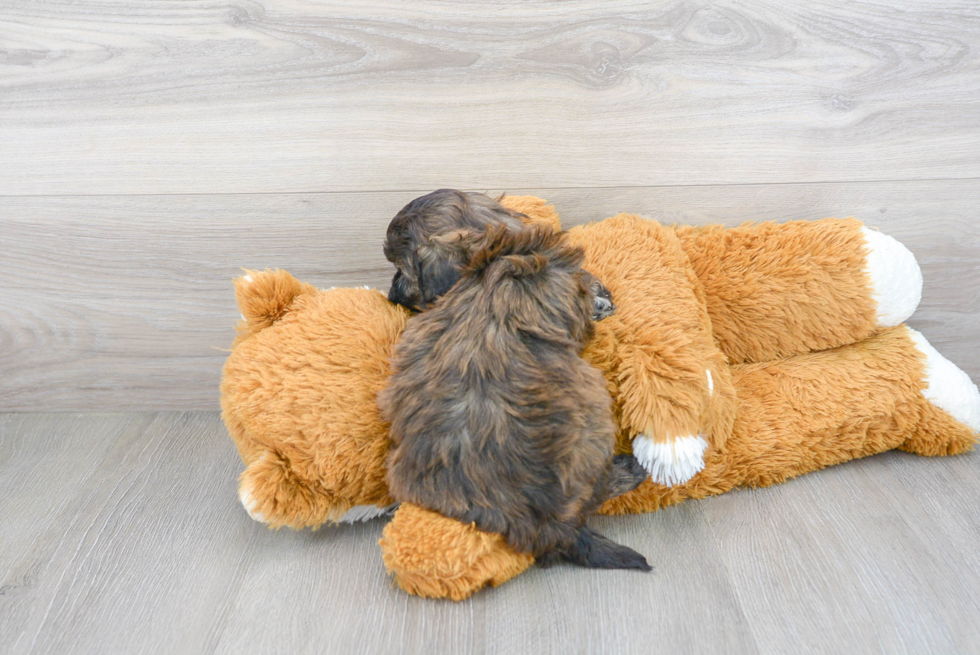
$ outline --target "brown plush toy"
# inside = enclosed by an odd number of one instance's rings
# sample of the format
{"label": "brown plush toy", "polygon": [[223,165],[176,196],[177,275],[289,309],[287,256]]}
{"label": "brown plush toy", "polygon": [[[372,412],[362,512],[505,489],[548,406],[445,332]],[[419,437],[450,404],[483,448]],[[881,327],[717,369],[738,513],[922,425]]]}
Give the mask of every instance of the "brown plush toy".
{"label": "brown plush toy", "polygon": [[[767,486],[819,468],[897,448],[928,456],[960,453],[972,447],[980,430],[980,393],[968,377],[902,322],[916,309],[921,293],[921,275],[912,254],[898,242],[853,220],[748,224],[738,227],[671,227],[625,214],[569,230],[569,239],[586,248],[586,268],[604,282],[614,296],[618,312],[600,322],[583,356],[605,374],[619,427],[616,452],[633,452],[652,475],[641,487],[602,506],[603,514],[647,512],[690,498],[701,498],[743,486]],[[246,466],[240,480],[240,499],[252,517],[273,527],[314,528],[326,522],[363,520],[389,512],[394,506],[385,484],[386,429],[374,400],[389,376],[389,357],[410,315],[373,289],[317,290],[282,271],[251,272],[234,282],[243,320],[223,373],[222,416]],[[529,555],[512,552],[500,537],[407,503],[396,510],[381,539],[384,562],[403,590],[423,596],[462,599],[488,584],[498,585],[534,564]],[[503,203],[533,220],[559,226],[553,207],[534,197],[507,197]]]}

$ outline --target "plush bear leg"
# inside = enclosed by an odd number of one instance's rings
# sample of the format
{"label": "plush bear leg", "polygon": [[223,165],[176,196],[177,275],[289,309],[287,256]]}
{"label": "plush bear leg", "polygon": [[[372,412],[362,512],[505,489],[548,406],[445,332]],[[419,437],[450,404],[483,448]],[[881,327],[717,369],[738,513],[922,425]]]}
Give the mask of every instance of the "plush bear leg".
{"label": "plush bear leg", "polygon": [[317,483],[300,478],[295,470],[275,452],[267,451],[251,461],[239,478],[239,495],[241,503],[252,519],[273,528],[287,527],[297,529],[311,527],[315,529],[328,522],[349,523],[368,520],[389,513],[394,505],[388,505],[385,499],[376,504],[366,504],[354,505],[343,501]]}
{"label": "plush bear leg", "polygon": [[944,357],[917,331],[908,329],[908,335],[914,346],[922,355],[924,370],[923,376],[925,384],[922,393],[924,399],[921,419],[915,432],[899,446],[903,450],[926,456],[958,454],[970,449],[977,440],[980,429],[980,391],[964,372]]}
{"label": "plush bear leg", "polygon": [[857,220],[822,219],[817,221],[747,224],[732,229],[719,226],[674,228],[702,285],[715,337],[731,364],[769,361],[858,342],[885,328],[898,326],[914,312],[921,298],[922,276],[914,255],[896,239],[864,226]]}
{"label": "plush bear leg", "polygon": [[583,353],[584,358],[605,373],[621,433],[630,433],[632,452],[656,482],[678,486],[690,480],[705,464],[703,457],[709,443],[723,450],[736,404],[728,364],[714,341],[704,297],[686,254],[673,230],[634,215],[622,214],[597,223],[570,229],[568,241],[586,248],[585,268],[602,280],[611,291],[619,310],[613,315],[595,324],[595,336]]}
{"label": "plush bear leg", "polygon": [[497,586],[526,570],[535,562],[531,555],[513,552],[499,534],[483,532],[475,527],[405,502],[397,509],[393,518],[384,529],[383,536],[379,542],[386,568],[403,590],[414,595],[431,598],[449,598],[456,601],[464,599],[486,586]]}
{"label": "plush bear leg", "polygon": [[[722,493],[738,486],[767,486],[824,467],[900,447],[921,454],[953,454],[969,448],[978,437],[967,421],[975,420],[980,403],[975,386],[948,361],[935,359],[905,326],[899,326],[862,342],[828,351],[806,354],[780,361],[733,367],[733,379],[739,401],[738,413],[725,453],[710,449],[705,455],[705,469],[683,486],[669,488],[647,481],[641,487],[603,505],[601,513],[614,514],[650,511],[685,500]],[[938,382],[952,377],[949,366],[959,372],[952,391],[942,391]]]}

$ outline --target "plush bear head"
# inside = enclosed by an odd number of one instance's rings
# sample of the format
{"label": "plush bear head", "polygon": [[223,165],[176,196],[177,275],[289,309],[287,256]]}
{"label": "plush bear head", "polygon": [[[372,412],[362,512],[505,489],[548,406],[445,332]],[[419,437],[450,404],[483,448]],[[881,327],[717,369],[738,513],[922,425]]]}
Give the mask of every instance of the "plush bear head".
{"label": "plush bear head", "polygon": [[393,503],[385,484],[384,462],[387,449],[387,431],[374,400],[389,376],[388,362],[396,342],[407,321],[409,313],[388,301],[381,292],[364,288],[320,290],[300,282],[282,270],[248,273],[235,281],[236,295],[243,319],[222,375],[221,400],[224,420],[246,467],[240,479],[240,496],[244,506],[254,518],[273,527],[314,528],[326,522],[362,520],[380,515]]}

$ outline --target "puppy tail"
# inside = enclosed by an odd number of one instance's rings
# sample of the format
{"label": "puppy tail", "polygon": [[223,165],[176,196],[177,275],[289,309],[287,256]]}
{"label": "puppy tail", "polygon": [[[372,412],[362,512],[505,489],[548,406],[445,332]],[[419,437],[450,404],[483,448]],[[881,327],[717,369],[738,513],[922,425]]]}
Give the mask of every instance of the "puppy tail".
{"label": "puppy tail", "polygon": [[562,560],[588,568],[611,569],[635,569],[643,571],[653,570],[642,555],[627,547],[616,543],[606,538],[588,527],[583,527],[579,532],[575,543],[562,554]]}

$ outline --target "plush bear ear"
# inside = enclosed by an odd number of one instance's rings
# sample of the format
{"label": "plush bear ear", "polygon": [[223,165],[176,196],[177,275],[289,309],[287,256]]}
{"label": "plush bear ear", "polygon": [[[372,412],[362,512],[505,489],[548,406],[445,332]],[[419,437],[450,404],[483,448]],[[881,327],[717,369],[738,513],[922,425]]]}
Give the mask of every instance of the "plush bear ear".
{"label": "plush bear ear", "polygon": [[548,204],[546,200],[532,196],[505,196],[499,200],[502,205],[511,210],[522,214],[526,217],[525,221],[529,224],[543,224],[557,231],[561,231],[560,218],[552,204]]}
{"label": "plush bear ear", "polygon": [[236,298],[243,320],[238,327],[240,333],[252,334],[270,326],[285,314],[296,297],[304,293],[315,290],[311,285],[301,283],[286,271],[267,269],[263,272],[246,270],[244,275],[234,280]]}

